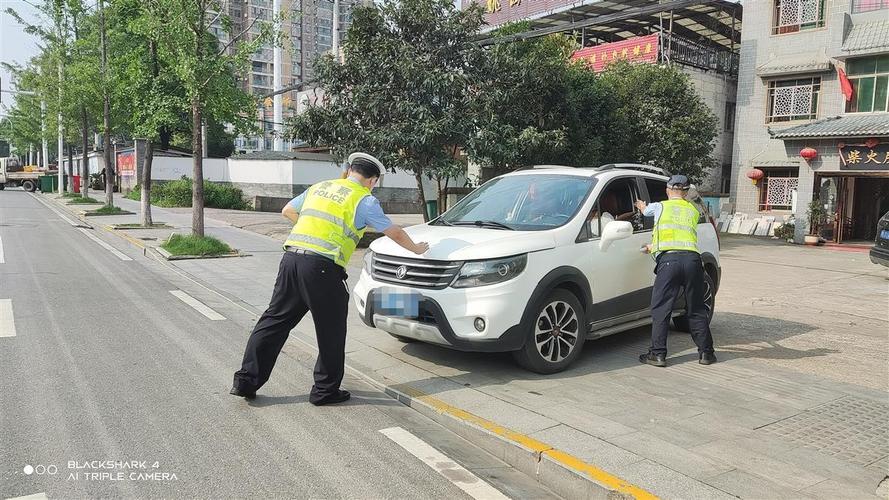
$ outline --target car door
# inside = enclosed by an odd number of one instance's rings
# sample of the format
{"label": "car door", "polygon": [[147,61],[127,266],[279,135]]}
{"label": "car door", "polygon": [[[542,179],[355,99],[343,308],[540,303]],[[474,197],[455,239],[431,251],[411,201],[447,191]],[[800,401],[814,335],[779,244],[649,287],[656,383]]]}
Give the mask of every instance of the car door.
{"label": "car door", "polygon": [[[594,330],[642,317],[648,313],[653,275],[653,261],[650,255],[641,252],[640,248],[651,241],[651,229],[646,230],[639,215],[633,206],[636,199],[642,198],[636,176],[623,176],[611,180],[601,189],[598,197],[587,217],[587,222],[578,238],[578,244],[585,257],[585,272],[592,288],[593,302],[590,319]],[[597,217],[604,212],[608,212],[617,220],[625,220],[634,225],[634,234],[629,238],[616,241],[605,251],[599,249],[601,231],[610,220],[607,216]]]}

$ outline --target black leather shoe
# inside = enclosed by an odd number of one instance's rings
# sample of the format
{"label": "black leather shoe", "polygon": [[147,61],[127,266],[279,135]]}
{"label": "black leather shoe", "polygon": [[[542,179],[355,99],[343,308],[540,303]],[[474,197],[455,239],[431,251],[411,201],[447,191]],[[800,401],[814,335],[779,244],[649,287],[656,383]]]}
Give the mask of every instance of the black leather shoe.
{"label": "black leather shoe", "polygon": [[350,392],[345,390],[340,390],[336,393],[320,398],[316,398],[314,395],[310,396],[310,401],[313,405],[318,406],[328,405],[333,404],[340,403],[348,400],[351,396]]}
{"label": "black leather shoe", "polygon": [[639,356],[639,362],[643,363],[658,367],[666,367],[665,354],[654,354],[649,352]]}
{"label": "black leather shoe", "polygon": [[715,353],[709,352],[711,353],[705,352],[700,354],[699,363],[703,365],[709,365],[717,362],[717,357],[716,359]]}
{"label": "black leather shoe", "polygon": [[256,398],[256,392],[249,392],[241,390],[236,387],[231,387],[230,394],[240,397],[242,397],[248,400],[252,400]]}

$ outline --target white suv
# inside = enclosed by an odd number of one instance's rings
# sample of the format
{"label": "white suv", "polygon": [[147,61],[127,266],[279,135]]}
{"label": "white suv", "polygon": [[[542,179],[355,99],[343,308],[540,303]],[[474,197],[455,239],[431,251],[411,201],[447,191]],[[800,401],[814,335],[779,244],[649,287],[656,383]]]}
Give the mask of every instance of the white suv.
{"label": "white suv", "polygon": [[[580,353],[584,341],[650,324],[650,299],[654,278],[654,258],[639,249],[650,241],[653,219],[642,217],[633,204],[636,198],[651,202],[664,200],[667,176],[663,170],[645,165],[611,164],[596,168],[544,166],[500,176],[482,185],[434,221],[406,229],[414,241],[428,241],[431,249],[420,259],[385,237],[372,242],[352,298],[364,322],[407,342],[419,340],[463,351],[512,352],[519,365],[538,373],[555,373],[568,367]],[[711,317],[720,277],[719,248],[716,230],[694,193],[690,196],[702,212],[697,236],[708,286],[706,298]],[[674,312],[675,327],[688,331],[688,324],[681,301]]]}

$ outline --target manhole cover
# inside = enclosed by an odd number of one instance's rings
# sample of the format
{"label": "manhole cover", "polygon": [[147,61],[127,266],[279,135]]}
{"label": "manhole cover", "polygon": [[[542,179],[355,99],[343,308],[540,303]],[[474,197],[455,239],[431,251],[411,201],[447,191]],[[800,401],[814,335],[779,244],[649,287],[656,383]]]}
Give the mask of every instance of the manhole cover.
{"label": "manhole cover", "polygon": [[788,418],[765,426],[759,429],[801,445],[855,464],[867,467],[875,465],[889,454],[889,404],[850,396],[846,396]]}

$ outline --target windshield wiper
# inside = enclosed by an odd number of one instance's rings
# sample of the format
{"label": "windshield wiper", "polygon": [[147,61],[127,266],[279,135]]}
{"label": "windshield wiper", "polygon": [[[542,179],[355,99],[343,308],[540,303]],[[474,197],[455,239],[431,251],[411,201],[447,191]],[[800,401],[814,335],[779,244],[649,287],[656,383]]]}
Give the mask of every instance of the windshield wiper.
{"label": "windshield wiper", "polygon": [[452,226],[454,225],[444,220],[444,219],[440,217],[429,223],[435,225],[440,224],[448,226]]}
{"label": "windshield wiper", "polygon": [[508,225],[494,221],[486,220],[477,220],[475,221],[458,221],[453,223],[452,225],[474,225],[480,227],[488,227],[507,230],[516,230]]}

